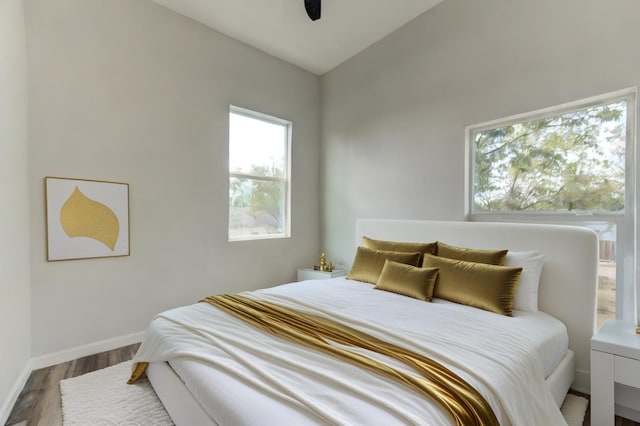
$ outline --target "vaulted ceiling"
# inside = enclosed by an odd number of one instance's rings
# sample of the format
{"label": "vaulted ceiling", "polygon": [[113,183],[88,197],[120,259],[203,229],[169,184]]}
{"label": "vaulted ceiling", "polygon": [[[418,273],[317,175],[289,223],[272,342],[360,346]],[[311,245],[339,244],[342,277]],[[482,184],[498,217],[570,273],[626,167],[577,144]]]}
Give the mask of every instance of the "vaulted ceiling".
{"label": "vaulted ceiling", "polygon": [[376,42],[442,1],[438,0],[322,0],[321,18],[315,22],[308,18],[304,6],[304,0],[152,0],[157,3],[267,53],[319,75],[323,74]]}

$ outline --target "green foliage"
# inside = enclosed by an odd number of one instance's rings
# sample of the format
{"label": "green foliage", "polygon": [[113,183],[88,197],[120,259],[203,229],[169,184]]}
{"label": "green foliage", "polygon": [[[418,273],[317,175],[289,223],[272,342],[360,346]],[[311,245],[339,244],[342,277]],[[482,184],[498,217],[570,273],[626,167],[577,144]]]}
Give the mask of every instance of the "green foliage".
{"label": "green foliage", "polygon": [[537,119],[475,133],[475,156],[474,201],[476,211],[618,211],[624,209],[626,103],[621,102],[607,105],[594,107],[553,117]]}
{"label": "green foliage", "polygon": [[283,213],[284,201],[284,184],[279,180],[264,179],[282,174],[281,169],[275,166],[253,166],[250,174],[252,178],[231,178],[229,191],[230,201],[230,222],[231,228],[239,228],[250,229],[254,233],[277,233],[282,231],[284,217]]}

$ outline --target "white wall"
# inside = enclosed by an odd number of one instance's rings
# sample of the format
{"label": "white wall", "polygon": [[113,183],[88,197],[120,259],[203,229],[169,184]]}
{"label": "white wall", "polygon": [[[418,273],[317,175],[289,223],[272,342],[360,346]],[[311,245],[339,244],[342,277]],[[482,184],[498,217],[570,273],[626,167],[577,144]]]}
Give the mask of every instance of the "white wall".
{"label": "white wall", "polygon": [[[148,1],[112,0],[26,0],[25,12],[28,48],[30,120],[29,183],[32,235],[32,353],[33,357],[143,330],[155,314],[168,308],[192,303],[209,294],[239,291],[294,281],[297,267],[313,263],[319,252],[319,133],[319,77],[262,53]],[[292,239],[227,243],[228,163],[228,109],[230,103],[293,121],[292,174]],[[54,176],[127,182],[130,186],[131,257],[55,262],[46,262],[43,177]]]}
{"label": "white wall", "polygon": [[0,217],[2,221],[0,225],[0,423],[4,424],[12,405],[16,388],[22,386],[21,372],[25,372],[30,355],[30,319],[29,224],[29,190],[27,168],[27,140],[28,136],[27,113],[27,95],[25,33],[22,0],[1,0],[0,5]]}
{"label": "white wall", "polygon": [[323,225],[324,247],[344,262],[351,262],[354,239],[354,220],[360,217],[435,219],[464,219],[464,130],[465,126],[640,84],[640,57],[637,53],[640,31],[635,21],[640,14],[640,3],[633,0],[598,1],[594,0],[534,1],[487,0],[480,2],[461,0],[447,0],[322,77],[323,180],[324,202]]}
{"label": "white wall", "polygon": [[[322,77],[323,187],[323,247],[338,260],[349,265],[354,255],[354,221],[360,217],[462,220],[464,216],[464,190],[465,126],[633,86],[640,86],[639,28],[636,21],[640,13],[640,2],[633,0],[600,1],[596,0],[536,1],[488,0],[483,1],[447,0]],[[588,372],[588,365],[580,368]]]}

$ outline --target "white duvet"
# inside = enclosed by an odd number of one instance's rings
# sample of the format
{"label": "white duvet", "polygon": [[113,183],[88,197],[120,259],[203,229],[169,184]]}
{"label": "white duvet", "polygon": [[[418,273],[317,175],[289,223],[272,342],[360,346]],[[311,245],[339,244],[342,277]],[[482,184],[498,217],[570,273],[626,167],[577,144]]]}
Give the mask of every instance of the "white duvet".
{"label": "white duvet", "polygon": [[[391,425],[396,424],[441,425],[453,424],[448,414],[421,395],[391,380],[304,347],[274,337],[204,302],[163,312],[152,321],[134,361],[168,361],[210,416],[220,425],[296,425],[319,424],[362,425]],[[515,313],[514,317],[506,317],[466,306],[440,301],[430,303],[374,289],[371,285],[340,278],[330,280],[301,282],[242,294],[246,296],[329,317],[375,336],[429,356],[450,368],[478,390],[490,404],[502,425],[562,425],[566,424],[544,381],[545,373],[541,345],[566,345],[566,333],[562,344],[562,324],[545,314]],[[380,355],[359,351],[400,368],[405,367]],[[556,327],[547,339],[541,330]]]}

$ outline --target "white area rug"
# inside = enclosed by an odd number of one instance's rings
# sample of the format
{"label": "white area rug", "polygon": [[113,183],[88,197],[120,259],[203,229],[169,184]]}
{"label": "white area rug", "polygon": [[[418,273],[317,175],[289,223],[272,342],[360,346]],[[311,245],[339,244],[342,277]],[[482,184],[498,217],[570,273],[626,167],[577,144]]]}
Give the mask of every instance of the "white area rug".
{"label": "white area rug", "polygon": [[561,407],[561,411],[569,426],[583,426],[584,418],[588,405],[588,401],[586,398],[571,394],[568,393]]}
{"label": "white area rug", "polygon": [[60,386],[62,401],[63,426],[85,426],[130,425],[169,426],[173,423],[146,378],[140,380],[134,385],[125,384],[131,373],[131,362],[129,361],[73,378],[62,380]]}
{"label": "white area rug", "polygon": [[[62,397],[63,426],[143,425],[156,426],[172,426],[172,422],[149,383],[146,379],[141,379],[134,385],[127,385],[126,380],[130,377],[131,367],[131,362],[126,362],[73,378],[63,380],[59,383]],[[561,410],[569,426],[582,426],[588,402],[585,398],[569,394],[564,401]]]}

